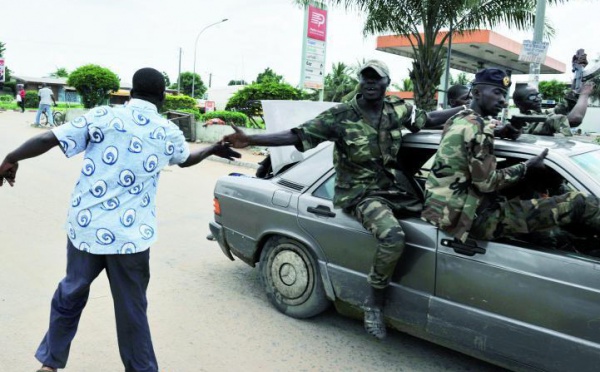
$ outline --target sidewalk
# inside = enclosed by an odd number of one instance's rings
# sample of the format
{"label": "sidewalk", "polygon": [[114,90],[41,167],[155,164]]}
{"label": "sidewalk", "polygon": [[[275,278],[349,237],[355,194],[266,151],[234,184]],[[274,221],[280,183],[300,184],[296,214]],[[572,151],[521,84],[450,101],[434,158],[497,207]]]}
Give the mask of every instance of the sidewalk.
{"label": "sidewalk", "polygon": [[[27,127],[30,131],[32,136],[37,134],[41,131],[48,130],[45,128],[38,128],[30,126],[34,123],[37,110],[27,110],[23,113],[16,111],[6,110],[8,111],[0,111],[0,130],[9,130],[11,126],[17,125],[21,127]],[[212,156],[207,159],[213,161],[255,169],[259,167],[258,163],[264,159],[265,155],[260,154],[261,148],[246,148],[244,149],[235,149],[243,155],[240,159],[232,161],[227,160],[216,156]],[[209,145],[209,143],[198,143],[188,142],[190,149],[203,148]]]}

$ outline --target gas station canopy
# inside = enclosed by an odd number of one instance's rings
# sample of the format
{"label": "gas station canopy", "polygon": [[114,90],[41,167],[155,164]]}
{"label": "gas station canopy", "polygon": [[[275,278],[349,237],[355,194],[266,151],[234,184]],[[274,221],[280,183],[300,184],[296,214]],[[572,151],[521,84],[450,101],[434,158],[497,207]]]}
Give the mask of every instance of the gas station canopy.
{"label": "gas station canopy", "polygon": [[[462,71],[473,73],[485,67],[497,67],[509,70],[514,74],[529,74],[529,63],[518,61],[522,48],[522,44],[490,30],[474,30],[461,35],[454,33],[452,37],[450,67]],[[400,55],[405,57],[414,58],[414,54],[410,42],[410,38],[416,43],[414,36],[408,36],[388,35],[390,36],[378,36],[376,49],[385,52]],[[558,60],[546,56],[544,63],[540,65],[540,74],[560,74],[566,72],[566,65]],[[437,46],[447,32],[440,32],[435,40]]]}

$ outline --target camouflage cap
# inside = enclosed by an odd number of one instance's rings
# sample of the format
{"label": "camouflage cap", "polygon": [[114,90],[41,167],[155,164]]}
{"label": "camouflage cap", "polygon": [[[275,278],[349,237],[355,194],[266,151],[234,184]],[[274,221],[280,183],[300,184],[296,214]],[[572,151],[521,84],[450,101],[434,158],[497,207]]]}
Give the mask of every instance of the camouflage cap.
{"label": "camouflage cap", "polygon": [[383,62],[379,60],[369,60],[362,65],[359,71],[359,75],[365,70],[369,68],[373,69],[374,70],[382,77],[389,77],[389,70],[386,64]]}
{"label": "camouflage cap", "polygon": [[472,84],[474,86],[479,84],[483,84],[496,86],[500,87],[504,89],[508,89],[511,85],[511,81],[509,76],[503,70],[496,68],[486,68],[476,73],[475,79]]}

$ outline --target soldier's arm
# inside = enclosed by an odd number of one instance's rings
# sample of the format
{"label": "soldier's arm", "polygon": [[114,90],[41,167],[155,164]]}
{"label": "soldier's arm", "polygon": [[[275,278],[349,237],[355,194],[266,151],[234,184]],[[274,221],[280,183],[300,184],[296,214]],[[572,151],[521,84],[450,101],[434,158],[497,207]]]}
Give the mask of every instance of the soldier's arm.
{"label": "soldier's arm", "polygon": [[487,193],[498,191],[519,181],[524,175],[526,171],[526,166],[522,163],[501,169],[496,169],[497,165],[496,158],[493,152],[493,131],[487,127],[481,118],[476,118],[481,121],[477,126],[472,126],[470,130],[465,130],[465,143],[467,143],[467,157],[469,169],[472,179],[473,184],[480,192]]}
{"label": "soldier's arm", "polygon": [[296,145],[300,145],[300,138],[292,130],[288,130],[267,134],[248,135],[236,126],[232,126],[234,133],[223,137],[220,143],[229,145],[235,148],[243,148],[249,146],[275,146]]}
{"label": "soldier's arm", "polygon": [[446,122],[446,121],[459,112],[468,108],[465,106],[460,106],[453,108],[444,110],[432,111],[426,113],[427,118],[425,122],[425,128],[434,128],[443,126]]}
{"label": "soldier's arm", "polygon": [[577,126],[581,124],[585,115],[587,110],[589,97],[593,90],[594,86],[593,82],[586,82],[580,92],[577,102],[571,111],[567,114],[567,118],[571,126]]}

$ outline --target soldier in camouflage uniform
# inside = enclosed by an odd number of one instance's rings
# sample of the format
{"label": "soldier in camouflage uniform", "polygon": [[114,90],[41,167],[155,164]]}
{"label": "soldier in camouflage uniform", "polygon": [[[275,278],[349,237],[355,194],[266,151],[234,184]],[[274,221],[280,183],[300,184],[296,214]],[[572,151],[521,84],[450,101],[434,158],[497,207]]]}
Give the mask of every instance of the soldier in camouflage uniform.
{"label": "soldier in camouflage uniform", "polygon": [[443,135],[426,184],[425,206],[422,214],[422,218],[454,236],[458,240],[465,242],[469,236],[477,239],[490,240],[502,237],[515,236],[573,223],[580,223],[600,232],[600,212],[598,198],[577,192],[573,192],[547,198],[524,200],[517,198],[508,200],[497,192],[518,182],[524,177],[528,169],[541,169],[548,150],[524,162],[501,169],[496,169],[496,159],[493,153],[494,130],[489,124],[488,116],[494,116],[506,105],[505,97],[510,81],[503,70],[495,69],[486,69],[477,73],[472,92],[473,98],[470,109],[457,114],[445,124]]}
{"label": "soldier in camouflage uniform", "polygon": [[467,106],[470,104],[471,98],[470,94],[470,90],[467,86],[458,84],[452,86],[448,89],[447,94],[448,104],[453,108],[465,105]]}
{"label": "soldier in camouflage uniform", "polygon": [[570,109],[567,101],[559,103],[553,110],[548,110],[542,111],[541,106],[542,97],[535,87],[527,86],[516,89],[513,95],[513,100],[522,115],[543,115],[548,117],[544,122],[528,122],[523,129],[523,133],[542,135],[552,135],[555,133],[560,133],[566,136],[572,136],[571,127],[576,127],[581,124],[587,109],[589,97],[593,90],[594,85],[591,81],[584,84],[584,85],[574,106]]}
{"label": "soldier in camouflage uniform", "polygon": [[323,141],[335,141],[334,166],[337,171],[333,204],[354,215],[379,241],[368,281],[372,290],[364,305],[366,331],[378,338],[384,338],[386,333],[383,319],[384,289],[389,283],[395,267],[404,249],[404,233],[397,219],[399,216],[422,211],[421,195],[415,190],[411,181],[402,171],[398,160],[403,128],[415,132],[426,126],[439,126],[460,109],[453,109],[426,113],[395,97],[385,97],[385,92],[390,83],[389,70],[382,61],[372,60],[363,65],[359,73],[359,92],[350,102],[341,104],[332,108],[294,129],[271,134],[246,136],[240,129],[234,127],[235,133],[224,137],[222,141],[238,148],[251,145],[270,146],[295,145],[298,150],[303,151],[313,148]]}

